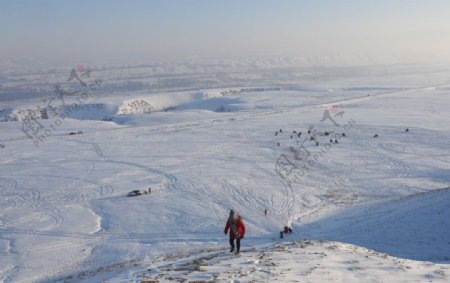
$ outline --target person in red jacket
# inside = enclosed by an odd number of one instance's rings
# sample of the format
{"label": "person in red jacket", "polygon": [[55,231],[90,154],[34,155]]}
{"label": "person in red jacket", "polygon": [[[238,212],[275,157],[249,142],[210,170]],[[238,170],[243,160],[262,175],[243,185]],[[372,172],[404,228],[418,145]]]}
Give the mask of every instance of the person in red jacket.
{"label": "person in red jacket", "polygon": [[240,250],[240,240],[244,238],[245,234],[245,225],[241,217],[233,210],[231,210],[226,225],[224,229],[224,233],[227,234],[229,229],[230,231],[229,238],[229,242],[231,247],[230,252],[233,252],[235,248],[235,239],[236,241],[236,250],[235,254],[239,254]]}

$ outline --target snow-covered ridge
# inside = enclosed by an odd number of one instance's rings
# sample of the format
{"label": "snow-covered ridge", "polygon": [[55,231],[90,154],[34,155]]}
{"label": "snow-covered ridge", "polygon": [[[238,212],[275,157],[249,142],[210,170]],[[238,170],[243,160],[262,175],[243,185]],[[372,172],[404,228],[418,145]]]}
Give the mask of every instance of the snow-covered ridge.
{"label": "snow-covered ridge", "polygon": [[394,282],[423,282],[432,280],[434,282],[447,282],[450,277],[450,266],[444,263],[440,264],[401,259],[366,248],[340,242],[320,240],[296,240],[261,246],[247,247],[242,249],[240,255],[234,255],[223,249],[202,249],[189,253],[170,253],[156,259],[144,258],[138,258],[64,277],[58,278],[56,282],[98,282],[105,278],[105,274],[113,271],[119,273],[106,281],[111,283],[124,282],[302,282],[306,279],[310,282],[324,282],[328,281],[339,282],[385,281]]}
{"label": "snow-covered ridge", "polygon": [[104,118],[114,114],[117,112],[117,107],[113,105],[100,103],[87,103],[85,104],[75,103],[73,104],[69,104],[57,107],[45,107],[38,106],[35,108],[29,108],[7,109],[0,111],[0,122],[19,121],[25,121],[26,119],[37,120],[41,120],[54,119],[59,117],[64,119],[68,118],[80,120],[101,120]]}
{"label": "snow-covered ridge", "polygon": [[0,122],[17,121],[23,121],[26,119],[38,120],[43,119],[50,119],[56,116],[61,116],[67,118],[82,120],[113,120],[116,115],[140,115],[163,111],[180,110],[190,110],[195,109],[221,112],[228,111],[226,112],[253,109],[255,105],[250,105],[242,101],[231,98],[233,97],[237,98],[241,95],[249,93],[273,91],[279,89],[272,87],[261,88],[221,89],[182,93],[166,93],[154,95],[148,95],[125,100],[115,99],[108,103],[96,102],[83,103],[77,102],[67,103],[56,107],[51,105],[47,106],[42,104],[39,106],[25,106],[0,110]]}
{"label": "snow-covered ridge", "polygon": [[[298,241],[281,243],[269,246],[248,248],[243,251],[240,256],[234,256],[224,251],[201,252],[191,256],[176,256],[150,263],[147,271],[136,271],[128,274],[128,277],[136,282],[169,282],[173,281],[230,282],[302,282],[306,279],[310,282],[360,282],[374,281],[407,282],[430,280],[434,282],[447,282],[450,275],[450,267],[445,264],[435,264],[395,258],[369,249],[339,242],[321,241],[304,241]],[[118,277],[118,281],[126,278]]]}

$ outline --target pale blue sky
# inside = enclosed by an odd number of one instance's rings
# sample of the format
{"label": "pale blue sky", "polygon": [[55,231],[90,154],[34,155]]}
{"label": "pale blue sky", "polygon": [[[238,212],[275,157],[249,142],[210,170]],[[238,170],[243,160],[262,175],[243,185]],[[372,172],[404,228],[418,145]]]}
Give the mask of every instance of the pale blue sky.
{"label": "pale blue sky", "polygon": [[0,58],[32,58],[39,61],[55,63],[68,61],[87,62],[120,62],[192,56],[292,55],[296,56],[350,54],[354,53],[366,55],[411,53],[424,57],[441,57],[450,60],[450,1],[446,0],[241,0],[127,0],[0,0]]}

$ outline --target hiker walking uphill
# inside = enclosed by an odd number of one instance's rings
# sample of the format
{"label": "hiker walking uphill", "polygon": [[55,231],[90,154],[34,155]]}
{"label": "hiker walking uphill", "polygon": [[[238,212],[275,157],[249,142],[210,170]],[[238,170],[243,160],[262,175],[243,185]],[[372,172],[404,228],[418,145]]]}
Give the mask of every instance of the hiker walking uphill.
{"label": "hiker walking uphill", "polygon": [[236,241],[236,250],[235,254],[239,254],[240,250],[240,240],[244,238],[245,234],[245,225],[241,217],[233,210],[231,210],[226,225],[224,229],[224,233],[227,234],[229,229],[230,231],[229,238],[229,242],[231,247],[230,252],[233,252],[235,249],[235,239]]}

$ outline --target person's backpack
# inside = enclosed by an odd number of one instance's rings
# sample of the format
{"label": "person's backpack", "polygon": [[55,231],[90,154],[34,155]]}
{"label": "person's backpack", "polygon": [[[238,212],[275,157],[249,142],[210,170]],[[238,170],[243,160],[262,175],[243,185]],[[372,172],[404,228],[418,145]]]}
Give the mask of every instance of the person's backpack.
{"label": "person's backpack", "polygon": [[235,223],[231,222],[230,224],[230,228],[231,228],[235,236],[235,237],[239,238],[241,236],[239,232],[237,227],[237,223],[240,221],[243,221],[243,219],[239,214],[235,212],[236,217],[236,221]]}

